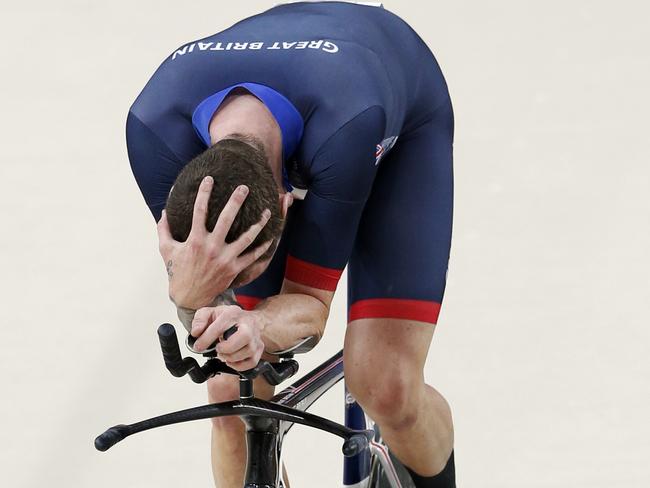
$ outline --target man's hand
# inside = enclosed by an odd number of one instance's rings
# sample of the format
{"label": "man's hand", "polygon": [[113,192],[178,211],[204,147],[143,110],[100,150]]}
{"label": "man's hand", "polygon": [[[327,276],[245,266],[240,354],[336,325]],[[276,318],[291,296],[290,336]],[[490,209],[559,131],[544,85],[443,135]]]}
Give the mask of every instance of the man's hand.
{"label": "man's hand", "polygon": [[240,186],[235,190],[222,211],[212,232],[207,232],[206,225],[208,202],[214,183],[212,177],[208,176],[201,182],[194,206],[192,226],[188,239],[183,243],[175,241],[171,235],[165,211],[158,224],[159,249],[167,268],[169,279],[169,296],[177,306],[192,309],[197,309],[210,303],[214,297],[225,291],[239,273],[253,263],[267,251],[272,241],[267,242],[244,256],[241,256],[253,242],[271,217],[271,210],[265,210],[260,221],[252,226],[235,241],[227,245],[225,239],[238,212],[245,200],[249,191],[246,186]]}
{"label": "man's hand", "polygon": [[[264,344],[261,337],[264,323],[259,312],[253,311],[245,311],[237,306],[220,306],[204,308],[197,311],[192,324],[191,335],[197,339],[193,346],[196,351],[202,351],[207,348],[218,339],[217,350],[218,358],[232,368],[238,371],[244,371],[254,368],[259,362],[264,350]],[[230,336],[227,340],[223,340],[223,334],[234,325],[237,325],[237,332]]]}

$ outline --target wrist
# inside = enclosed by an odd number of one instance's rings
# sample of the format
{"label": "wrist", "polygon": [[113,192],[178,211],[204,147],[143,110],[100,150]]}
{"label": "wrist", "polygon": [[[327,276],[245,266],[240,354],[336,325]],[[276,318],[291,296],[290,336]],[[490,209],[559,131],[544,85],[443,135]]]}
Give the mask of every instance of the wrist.
{"label": "wrist", "polygon": [[276,342],[272,337],[268,335],[269,331],[275,329],[269,327],[272,322],[267,311],[263,309],[255,309],[248,312],[253,314],[256,318],[255,322],[258,327],[260,332],[260,336],[264,345],[265,352],[277,350],[277,346]]}
{"label": "wrist", "polygon": [[254,309],[247,312],[251,314],[256,318],[254,322],[257,326],[262,336],[265,330],[268,326],[270,322],[268,316],[268,315],[265,311],[257,309]]}
{"label": "wrist", "polygon": [[183,307],[177,307],[177,315],[182,324],[187,331],[191,333],[192,323],[197,309],[191,309]]}
{"label": "wrist", "polygon": [[211,302],[214,298],[214,296],[208,297],[204,297],[200,298],[192,297],[178,293],[170,292],[170,298],[176,307],[195,311],[199,309],[210,305]]}

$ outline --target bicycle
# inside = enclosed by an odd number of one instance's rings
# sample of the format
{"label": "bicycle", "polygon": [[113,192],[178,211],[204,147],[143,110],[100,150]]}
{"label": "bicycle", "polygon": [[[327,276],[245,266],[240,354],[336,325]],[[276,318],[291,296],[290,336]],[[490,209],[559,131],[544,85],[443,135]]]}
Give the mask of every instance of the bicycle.
{"label": "bicycle", "polygon": [[[267,401],[254,397],[252,379],[261,376],[272,385],[277,385],[297,374],[298,364],[293,355],[310,351],[317,343],[314,337],[306,338],[289,350],[277,352],[280,361],[274,364],[262,359],[254,369],[243,372],[235,371],[216,358],[215,345],[200,354],[192,349],[194,338],[189,335],[185,343],[191,351],[208,358],[202,366],[192,357],[182,357],[175,329],[171,324],[162,324],[158,329],[158,335],[166,368],[176,377],[189,376],[196,383],[203,383],[216,374],[233,374],[240,377],[240,400],[206,405],[163,415],[129,425],[121,424],[110,428],[95,439],[95,448],[104,452],[128,436],[157,427],[196,420],[227,416],[239,416],[246,426],[248,456],[244,488],[285,488],[287,481],[281,479],[280,471],[283,438],[295,423],[330,432],[344,439],[342,451],[344,456],[344,488],[415,488],[407,470],[389,451],[382,439],[378,427],[369,419],[349,392],[345,389],[345,425],[305,412],[315,401],[344,377],[342,350]],[[236,325],[223,334],[225,340],[237,331]]]}

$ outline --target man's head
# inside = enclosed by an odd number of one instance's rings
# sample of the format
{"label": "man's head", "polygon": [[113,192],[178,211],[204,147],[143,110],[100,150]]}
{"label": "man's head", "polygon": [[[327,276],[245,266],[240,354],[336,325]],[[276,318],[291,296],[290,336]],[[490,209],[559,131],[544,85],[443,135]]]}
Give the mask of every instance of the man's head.
{"label": "man's head", "polygon": [[249,189],[249,193],[226,237],[226,242],[230,243],[236,240],[252,225],[260,221],[263,211],[268,208],[271,212],[271,218],[245,253],[251,251],[270,240],[274,241],[268,251],[252,265],[244,270],[233,282],[233,286],[240,286],[253,280],[266,269],[277,247],[282,231],[287,204],[281,205],[278,188],[261,143],[249,136],[234,135],[229,138],[221,140],[188,163],[178,176],[167,200],[166,211],[169,227],[175,241],[183,242],[187,239],[191,230],[194,204],[200,183],[207,176],[212,176],[214,184],[209,200],[206,224],[207,231],[212,231],[221,212],[236,188],[241,185],[246,185]]}

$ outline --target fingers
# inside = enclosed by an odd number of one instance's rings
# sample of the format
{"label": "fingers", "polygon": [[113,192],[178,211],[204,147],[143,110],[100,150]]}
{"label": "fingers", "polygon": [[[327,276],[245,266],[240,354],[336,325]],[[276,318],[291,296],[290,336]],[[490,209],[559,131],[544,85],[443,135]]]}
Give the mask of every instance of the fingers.
{"label": "fingers", "polygon": [[243,270],[258,260],[262,256],[264,255],[273,243],[273,240],[270,240],[265,243],[259,246],[252,251],[236,259],[236,265],[237,269]]}
{"label": "fingers", "polygon": [[214,183],[212,176],[206,176],[202,181],[199,187],[194,205],[192,224],[190,235],[202,235],[207,233],[206,227],[207,212],[209,199]]}
{"label": "fingers", "polygon": [[246,371],[252,369],[256,367],[259,361],[252,357],[246,360],[234,363],[226,363],[228,366],[237,371]]}
{"label": "fingers", "polygon": [[263,353],[264,347],[262,340],[258,339],[249,341],[245,346],[231,353],[220,352],[218,348],[224,344],[220,342],[217,346],[218,358],[234,369],[240,371],[251,369],[257,366]]}
{"label": "fingers", "polygon": [[254,224],[235,241],[230,245],[233,253],[238,256],[248,249],[248,248],[255,240],[270,219],[271,215],[271,211],[267,209],[262,213],[261,219],[258,222]]}
{"label": "fingers", "polygon": [[198,337],[204,332],[208,325],[212,323],[217,317],[219,315],[218,308],[212,307],[207,307],[197,310],[192,321],[191,335],[194,337]]}
{"label": "fingers", "polygon": [[[252,335],[250,332],[250,327],[238,327],[237,333],[235,333],[226,340],[220,341],[217,347],[217,353],[226,355],[234,353],[240,350],[250,344],[252,340]],[[243,357],[237,360],[245,359]]]}
{"label": "fingers", "polygon": [[249,192],[248,186],[242,185],[236,188],[220,214],[212,234],[214,239],[220,242],[224,242],[229,230],[246,198]]}
{"label": "fingers", "polygon": [[[239,349],[239,350],[229,354],[221,353],[218,354],[218,358],[222,361],[228,364],[236,363],[248,360],[249,359],[254,359],[259,346],[256,344],[246,344],[243,348]],[[256,361],[251,367],[254,367],[260,361]]]}
{"label": "fingers", "polygon": [[162,212],[162,216],[157,225],[157,230],[159,241],[159,250],[161,255],[165,258],[168,251],[171,247],[175,241],[172,236],[167,219],[166,211],[164,209]]}
{"label": "fingers", "polygon": [[254,337],[251,327],[244,324],[240,326],[238,331],[226,341],[222,341],[217,344],[217,348],[218,358],[234,369],[241,371],[253,368],[257,365],[264,350],[264,345],[259,337]]}
{"label": "fingers", "polygon": [[201,325],[197,324],[197,331],[195,331],[193,322],[192,334],[195,338],[199,334],[198,330],[203,329],[195,343],[193,348],[197,351],[202,351],[208,347],[223,335],[223,333],[233,325],[235,325],[242,310],[237,306],[227,306],[225,307],[216,307],[212,317],[213,321],[206,328],[201,321]]}

